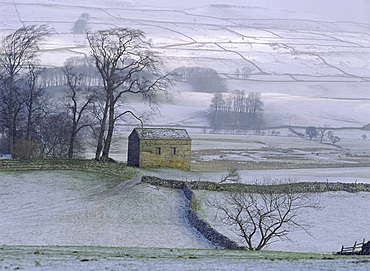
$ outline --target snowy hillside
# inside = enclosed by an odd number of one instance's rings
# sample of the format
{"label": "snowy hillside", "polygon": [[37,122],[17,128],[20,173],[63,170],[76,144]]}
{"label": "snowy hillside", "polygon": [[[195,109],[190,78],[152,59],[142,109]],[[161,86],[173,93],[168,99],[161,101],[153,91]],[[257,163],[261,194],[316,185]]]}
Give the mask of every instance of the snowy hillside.
{"label": "snowy hillside", "polygon": [[2,188],[0,195],[0,245],[36,245],[41,246],[62,245],[129,247],[211,248],[210,244],[185,221],[186,201],[181,191],[166,189],[156,189],[150,186],[131,181],[126,182],[105,176],[70,171],[58,172],[49,172],[16,173],[0,173]]}
{"label": "snowy hillside", "polygon": [[[369,99],[370,63],[367,59],[370,55],[370,44],[369,25],[351,22],[338,22],[330,21],[307,14],[297,13],[291,11],[253,7],[221,5],[212,5],[196,9],[180,10],[143,7],[130,0],[120,1],[65,1],[41,0],[36,2],[25,0],[0,0],[0,36],[9,33],[24,24],[47,24],[55,29],[55,35],[45,44],[40,64],[49,66],[62,65],[69,56],[83,56],[89,53],[83,31],[109,28],[118,26],[143,29],[151,43],[153,49],[160,53],[168,71],[183,66],[209,67],[217,71],[227,82],[229,91],[243,88],[246,92],[255,91],[263,93],[267,125],[287,125],[290,118],[293,125],[361,126],[369,123]],[[208,109],[212,94],[187,93],[189,88],[177,83],[174,98],[177,114],[169,119],[159,117],[152,124],[199,125],[208,125],[203,113]],[[86,28],[79,33],[73,33],[73,27],[78,20],[85,20]],[[247,70],[247,76],[242,78],[237,76],[237,70]],[[194,102],[202,101],[202,107],[193,106]],[[181,96],[177,95],[177,91],[182,92]],[[166,112],[167,104],[162,108]]]}
{"label": "snowy hillside", "polygon": [[[369,52],[369,43],[368,26],[354,23],[334,22],[324,21],[309,15],[277,10],[271,10],[255,7],[247,7],[220,5],[214,5],[202,8],[182,11],[145,8],[135,5],[133,1],[67,1],[62,2],[47,0],[35,2],[1,0],[2,35],[15,29],[22,24],[46,23],[54,27],[56,34],[48,47],[58,51],[68,51],[72,53],[79,53],[78,47],[83,46],[83,34],[70,36],[73,25],[84,12],[88,14],[88,28],[92,30],[117,26],[139,28],[145,31],[155,47],[168,57],[167,64],[173,68],[187,63],[192,65],[209,66],[230,76],[237,67],[249,66],[252,70],[251,74],[268,75],[301,75],[317,77],[330,76],[362,80],[369,78],[369,65],[362,55]],[[61,64],[54,56],[48,64]],[[227,60],[229,65],[224,66],[220,63]],[[302,78],[291,78],[291,80],[302,80]],[[174,61],[175,56],[180,62]]]}

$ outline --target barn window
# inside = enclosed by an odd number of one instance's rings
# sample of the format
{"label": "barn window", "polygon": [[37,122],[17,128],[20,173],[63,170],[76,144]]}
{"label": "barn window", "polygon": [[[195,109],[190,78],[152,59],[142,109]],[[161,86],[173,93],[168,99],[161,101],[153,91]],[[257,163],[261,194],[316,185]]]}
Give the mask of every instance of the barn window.
{"label": "barn window", "polygon": [[156,147],[155,151],[156,155],[160,155],[161,153],[161,148],[160,147]]}
{"label": "barn window", "polygon": [[171,154],[172,155],[176,155],[176,147],[172,147],[170,148]]}

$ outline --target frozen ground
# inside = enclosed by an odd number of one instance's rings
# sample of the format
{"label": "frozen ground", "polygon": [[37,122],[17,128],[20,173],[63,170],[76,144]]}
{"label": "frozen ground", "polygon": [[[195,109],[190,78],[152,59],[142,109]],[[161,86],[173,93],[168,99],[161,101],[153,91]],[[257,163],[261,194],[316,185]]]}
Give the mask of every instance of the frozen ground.
{"label": "frozen ground", "polygon": [[55,270],[59,271],[70,270],[158,270],[257,270],[265,271],[272,270],[368,270],[369,258],[359,257],[336,258],[330,255],[323,255],[274,252],[259,252],[212,250],[176,249],[130,248],[78,247],[6,247],[0,247],[0,270]]}
{"label": "frozen ground", "polygon": [[128,182],[100,175],[68,171],[56,172],[0,173],[0,245],[75,246],[145,247],[192,248],[210,248],[211,246],[188,225],[185,219],[185,200],[181,191],[166,189],[159,189],[133,181]]}

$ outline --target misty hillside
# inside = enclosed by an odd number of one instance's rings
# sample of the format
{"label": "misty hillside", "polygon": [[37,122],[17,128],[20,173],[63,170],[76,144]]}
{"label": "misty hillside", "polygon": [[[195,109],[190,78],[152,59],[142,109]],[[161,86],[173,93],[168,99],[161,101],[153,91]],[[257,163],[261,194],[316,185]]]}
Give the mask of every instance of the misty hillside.
{"label": "misty hillside", "polygon": [[[226,81],[229,92],[238,89],[261,92],[264,100],[267,125],[286,124],[292,118],[292,124],[301,125],[361,126],[370,122],[368,118],[369,113],[370,45],[369,25],[350,22],[340,22],[330,21],[307,14],[297,13],[285,10],[267,9],[256,7],[213,5],[195,9],[179,10],[143,7],[130,0],[96,1],[66,1],[40,0],[36,3],[29,0],[0,1],[0,36],[12,32],[23,24],[47,24],[54,28],[56,34],[50,38],[44,47],[41,57],[41,65],[52,66],[61,66],[68,57],[88,55],[88,50],[84,32],[119,26],[142,29],[151,43],[153,49],[161,55],[168,71],[184,66],[211,68],[218,72]],[[171,111],[173,106],[183,106],[177,108],[178,116],[170,119],[158,118],[156,124],[186,124],[207,125],[203,113],[208,108],[212,94],[192,93],[193,102],[186,93],[192,89],[181,83],[175,85],[178,91],[183,93],[180,98],[176,98],[170,109],[165,108]]]}

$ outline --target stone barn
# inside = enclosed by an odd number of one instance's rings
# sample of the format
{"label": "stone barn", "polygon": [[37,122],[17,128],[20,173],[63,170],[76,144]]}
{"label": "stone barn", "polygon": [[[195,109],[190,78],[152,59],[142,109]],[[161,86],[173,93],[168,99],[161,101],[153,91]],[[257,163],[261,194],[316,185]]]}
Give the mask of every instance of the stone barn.
{"label": "stone barn", "polygon": [[144,167],[156,168],[160,167],[169,168],[177,168],[179,169],[190,170],[191,148],[191,139],[186,130],[184,129],[156,128],[135,128],[128,137],[128,154],[127,165],[129,166],[146,168]]}

